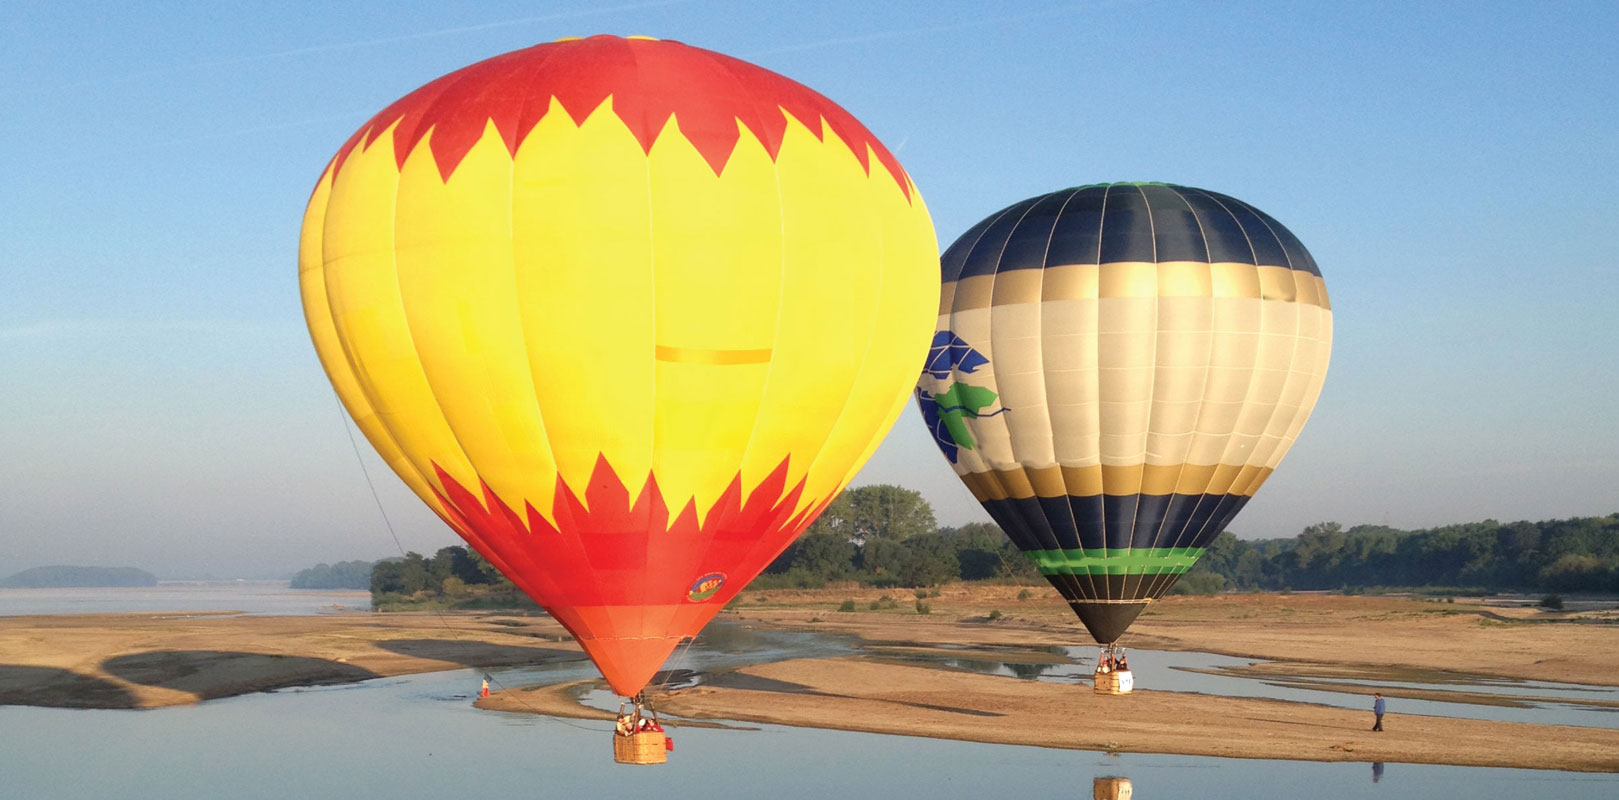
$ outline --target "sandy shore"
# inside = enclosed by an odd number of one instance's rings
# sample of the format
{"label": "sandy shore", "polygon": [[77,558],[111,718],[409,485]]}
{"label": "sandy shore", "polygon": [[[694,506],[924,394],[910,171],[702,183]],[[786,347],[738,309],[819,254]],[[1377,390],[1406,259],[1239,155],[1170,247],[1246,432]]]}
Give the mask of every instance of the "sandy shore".
{"label": "sandy shore", "polygon": [[1375,761],[1619,772],[1619,731],[1392,714],[1385,718],[1385,732],[1370,732],[1372,714],[1312,704],[1143,690],[1124,696],[1100,696],[1082,687],[848,659],[829,661],[789,661],[744,668],[712,684],[674,692],[656,699],[665,713],[700,719],[712,718],[975,741],[1115,752],[1143,752],[1251,758],[1329,761]]}
{"label": "sandy shore", "polygon": [[383,676],[478,666],[533,664],[585,658],[563,629],[549,619],[494,615],[360,614],[318,616],[171,615],[129,614],[0,617],[0,704],[76,708],[146,708],[193,703],[201,700],[293,686],[347,683]]}
{"label": "sandy shore", "polygon": [[[1370,713],[1309,704],[1179,693],[1170,686],[1149,686],[1128,697],[1098,697],[1083,687],[896,663],[897,659],[943,655],[1034,664],[1065,660],[1048,648],[1089,642],[1067,608],[1050,590],[979,586],[955,587],[927,600],[933,613],[918,615],[908,594],[884,605],[881,591],[747,592],[723,617],[747,625],[846,634],[859,642],[853,657],[783,661],[710,674],[702,685],[657,696],[662,711],[696,720],[733,720],[1080,749],[1285,759],[1383,761],[1619,772],[1619,731],[1426,717],[1399,713],[1399,698],[1452,699],[1506,706],[1530,700],[1469,693],[1466,686],[1389,693],[1395,704],[1384,733],[1370,733]],[[89,708],[155,707],[262,690],[462,667],[545,663],[583,658],[577,646],[550,619],[500,615],[362,614],[303,617],[116,615],[0,617],[0,703]],[[1324,595],[1260,595],[1170,599],[1153,605],[1124,643],[1133,648],[1202,651],[1267,660],[1236,671],[1273,682],[1364,694],[1366,679],[1464,683],[1478,675],[1604,685],[1618,684],[1619,627],[1602,614],[1557,614],[1477,603]],[[488,709],[588,718],[604,716],[578,702],[590,683],[507,690],[477,704]],[[851,598],[860,612],[836,611]]]}

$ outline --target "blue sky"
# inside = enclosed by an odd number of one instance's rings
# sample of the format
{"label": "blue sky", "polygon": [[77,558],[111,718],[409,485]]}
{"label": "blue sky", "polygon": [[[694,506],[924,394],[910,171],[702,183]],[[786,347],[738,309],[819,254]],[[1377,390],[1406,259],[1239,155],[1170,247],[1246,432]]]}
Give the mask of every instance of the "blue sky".
{"label": "blue sky", "polygon": [[[1487,518],[1536,519],[1619,512],[1619,263],[1612,240],[1619,231],[1619,5],[1607,3],[804,3],[705,2],[83,3],[22,1],[0,5],[0,493],[0,573],[46,563],[134,564],[167,575],[274,576],[320,561],[396,555],[303,328],[294,258],[302,206],[326,159],[371,113],[432,78],[480,59],[561,36],[611,32],[676,39],[747,59],[811,86],[852,111],[897,154],[927,198],[943,246],[988,213],[1030,195],[1101,180],[1163,180],[1230,193],[1277,216],[1313,250],[1334,299],[1334,358],[1321,402],[1292,454],[1231,527],[1243,536],[1289,536],[1319,520],[1417,527]],[[923,492],[946,524],[986,518],[943,463],[911,409],[856,483],[895,482]],[[427,551],[456,541],[362,446],[372,479],[404,546]]]}

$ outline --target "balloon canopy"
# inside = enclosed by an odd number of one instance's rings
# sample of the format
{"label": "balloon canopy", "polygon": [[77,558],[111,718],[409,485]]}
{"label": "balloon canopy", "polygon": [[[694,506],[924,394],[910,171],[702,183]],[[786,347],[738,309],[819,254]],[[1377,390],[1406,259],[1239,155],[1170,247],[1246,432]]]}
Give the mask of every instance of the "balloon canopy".
{"label": "balloon canopy", "polygon": [[437,79],[384,109],[343,144],[320,177],[304,217],[299,259],[304,311],[319,358],[346,409],[381,456],[435,513],[572,632],[620,695],[638,693],[681,639],[693,635],[808,524],[863,464],[902,408],[926,349],[937,293],[936,240],[924,203],[894,157],[851,114],[804,86],[748,63],[672,41],[600,36],[544,44],[496,57]]}
{"label": "balloon canopy", "polygon": [[1114,643],[1149,601],[1166,593],[1276,468],[1311,413],[1324,381],[1331,345],[1331,310],[1319,270],[1304,245],[1277,221],[1247,204],[1220,193],[1165,184],[1131,183],[1079,187],[1030,198],[993,214],[962,235],[942,256],[943,288],[934,344],[916,390],[923,417],[955,471],[1011,539],[1066,598],[1098,642]]}

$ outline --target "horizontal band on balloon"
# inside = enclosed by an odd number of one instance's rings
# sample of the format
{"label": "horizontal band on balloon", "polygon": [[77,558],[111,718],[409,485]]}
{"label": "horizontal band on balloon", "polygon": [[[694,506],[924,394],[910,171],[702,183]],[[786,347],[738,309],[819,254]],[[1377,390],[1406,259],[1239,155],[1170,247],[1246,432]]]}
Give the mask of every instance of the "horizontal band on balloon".
{"label": "horizontal band on balloon", "polygon": [[1236,198],[1198,188],[1150,183],[1114,183],[1070,188],[1023,200],[987,217],[956,240],[941,257],[942,278],[947,281],[964,277],[1065,264],[1103,264],[1132,261],[1155,262],[1193,261],[1285,266],[1319,275],[1315,262],[1301,242],[1279,222]]}
{"label": "horizontal band on balloon", "polygon": [[1207,547],[1250,498],[1242,495],[1199,494],[1176,494],[1168,495],[1109,495],[991,500],[982,505],[1020,551],[1132,549],[1180,547]]}
{"label": "horizontal band on balloon", "polygon": [[1323,279],[1308,272],[1281,267],[1225,263],[1176,262],[1159,264],[1132,262],[1100,265],[1071,265],[976,276],[942,284],[940,315],[973,308],[1052,301],[1136,297],[1197,297],[1275,300],[1331,308]]}
{"label": "horizontal band on balloon", "polygon": [[1273,472],[1271,468],[1254,465],[1203,465],[1185,464],[1163,465],[1136,464],[1125,466],[1096,465],[1084,467],[1055,466],[1042,468],[1020,468],[963,474],[959,477],[980,502],[1009,498],[1153,494],[1234,494],[1251,496]]}
{"label": "horizontal band on balloon", "polygon": [[1199,547],[1175,547],[1171,548],[1121,549],[1102,548],[1091,550],[1085,549],[1024,551],[1025,555],[1045,574],[1073,574],[1077,575],[1100,574],[1154,574],[1183,572],[1190,568],[1206,549]]}
{"label": "horizontal band on balloon", "polygon": [[1094,607],[1112,604],[1139,603],[1153,600],[1165,595],[1184,572],[1165,572],[1161,573],[1103,574],[1046,574],[1046,578],[1082,617],[1087,616],[1083,610],[1087,606],[1104,614],[1108,612]]}
{"label": "horizontal band on balloon", "polygon": [[656,345],[656,359],[662,362],[713,365],[765,364],[770,361],[772,350],[768,348],[762,349],[722,349],[679,347]]}

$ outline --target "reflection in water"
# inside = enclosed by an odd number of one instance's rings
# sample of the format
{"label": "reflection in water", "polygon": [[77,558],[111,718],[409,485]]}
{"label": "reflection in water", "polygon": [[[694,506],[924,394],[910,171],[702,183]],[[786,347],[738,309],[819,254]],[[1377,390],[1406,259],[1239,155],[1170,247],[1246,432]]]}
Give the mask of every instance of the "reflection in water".
{"label": "reflection in water", "polygon": [[1378,783],[1383,775],[1385,766],[1384,762],[1373,762],[1371,766],[1372,770],[1372,783]]}
{"label": "reflection in water", "polygon": [[1010,662],[1005,665],[1015,677],[1026,679],[1032,679],[1040,676],[1057,665],[1040,663],[1031,664],[1015,663]]}
{"label": "reflection in water", "polygon": [[1133,796],[1133,786],[1130,780],[1124,777],[1104,776],[1093,779],[1093,800],[1130,800]]}

